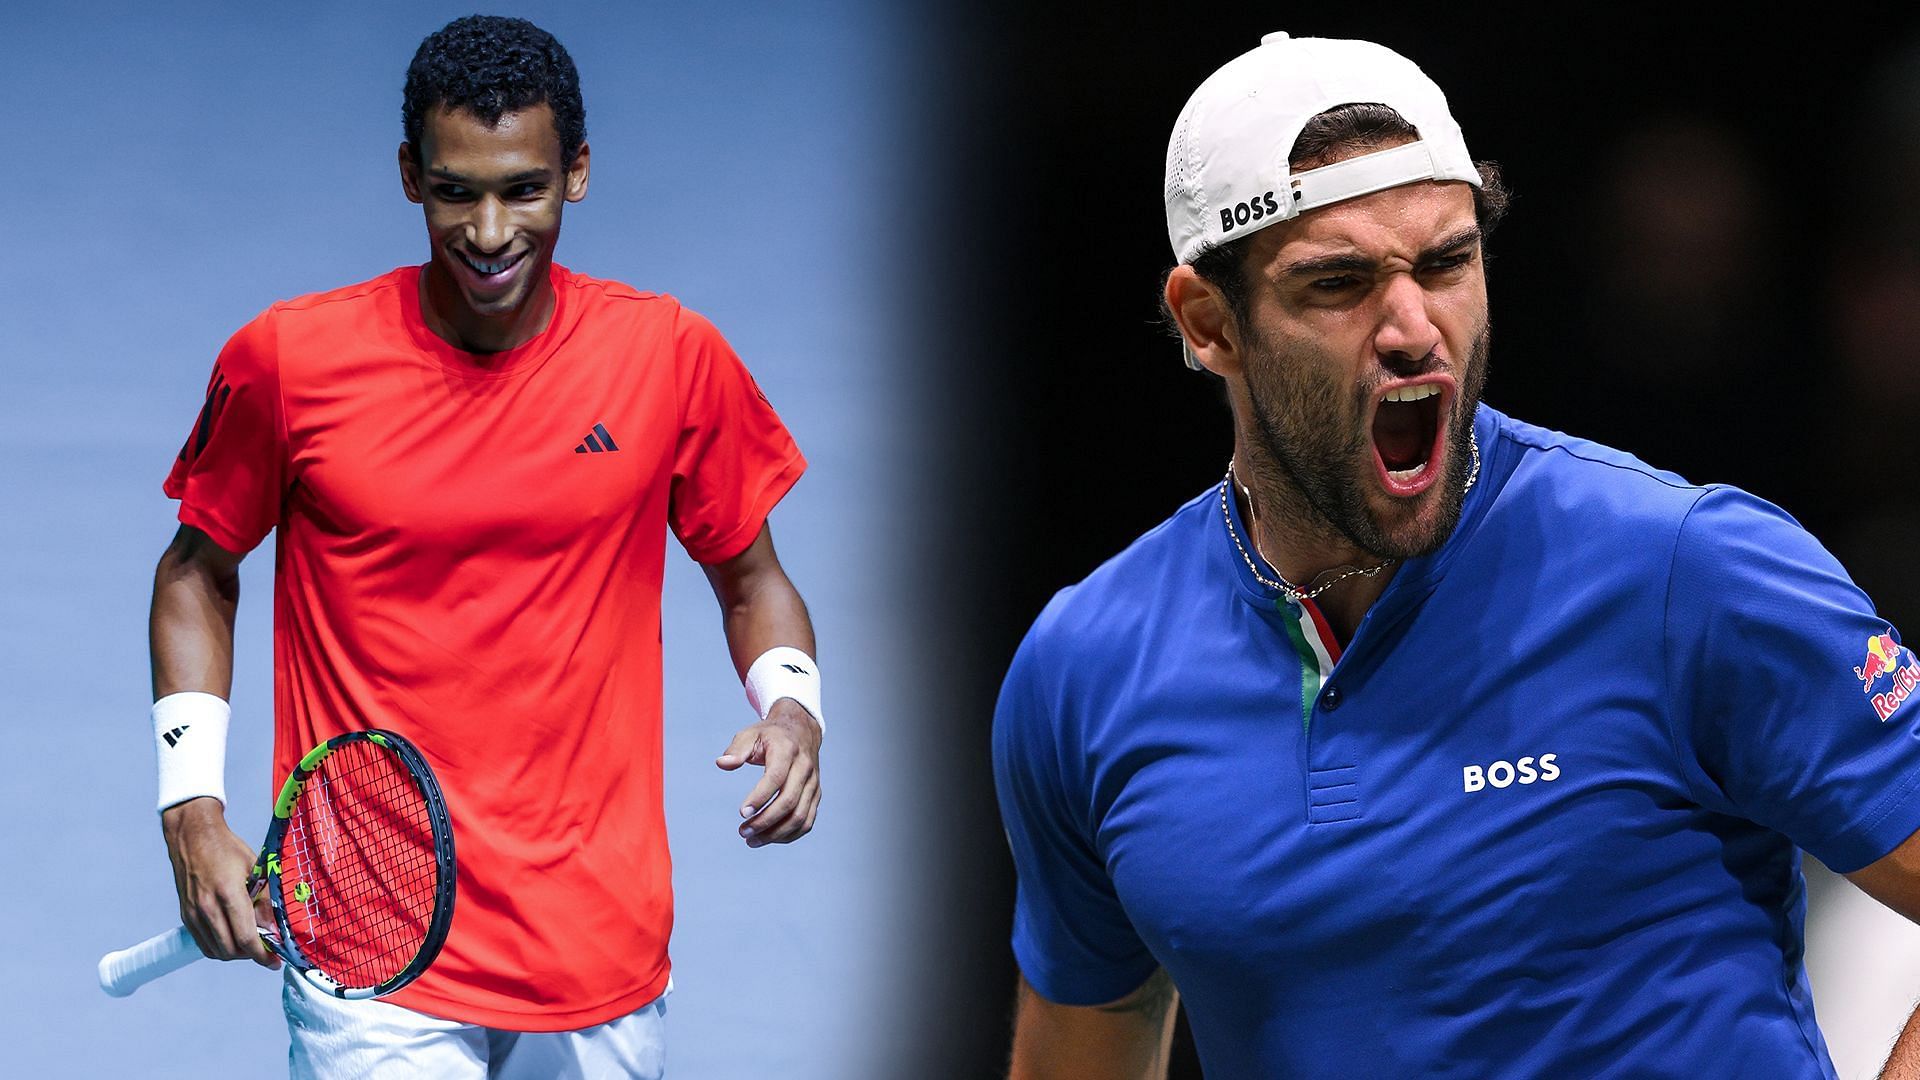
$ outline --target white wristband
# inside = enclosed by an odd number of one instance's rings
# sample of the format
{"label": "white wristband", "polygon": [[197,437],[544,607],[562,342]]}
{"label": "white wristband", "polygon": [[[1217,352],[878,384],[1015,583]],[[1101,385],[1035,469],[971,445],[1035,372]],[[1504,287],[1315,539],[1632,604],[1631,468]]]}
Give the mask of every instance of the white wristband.
{"label": "white wristband", "polygon": [[751,664],[744,681],[749,703],[763,720],[775,702],[782,698],[791,698],[810,714],[819,725],[823,736],[826,727],[821,706],[821,683],[817,663],[803,651],[793,647],[781,646],[766,651]]}
{"label": "white wristband", "polygon": [[181,692],[165,696],[153,704],[152,716],[158,765],[158,810],[162,810],[195,797],[211,796],[225,805],[224,766],[230,714],[230,704],[216,695],[200,692]]}

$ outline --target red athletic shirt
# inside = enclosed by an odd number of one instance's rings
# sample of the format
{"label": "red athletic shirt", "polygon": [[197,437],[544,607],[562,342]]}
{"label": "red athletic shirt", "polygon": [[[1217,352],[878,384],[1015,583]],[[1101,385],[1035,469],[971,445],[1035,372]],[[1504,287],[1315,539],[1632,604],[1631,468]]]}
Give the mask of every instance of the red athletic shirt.
{"label": "red athletic shirt", "polygon": [[338,732],[376,727],[397,730],[420,746],[442,783],[453,823],[459,874],[454,920],[443,952],[424,976],[389,1000],[433,1015],[519,1031],[573,1030],[619,1018],[662,993],[668,977],[672,901],[662,790],[660,591],[668,527],[695,560],[714,563],[743,552],[805,467],[799,450],[737,357],[710,323],[668,298],[552,267],[556,306],[547,329],[518,348],[485,356],[461,352],[434,335],[422,320],[416,266],[362,284],[276,304],[237,332],[218,357],[203,410],[164,485],[183,521],[240,554],[279,528],[275,581],[275,778],[285,777],[304,751]]}

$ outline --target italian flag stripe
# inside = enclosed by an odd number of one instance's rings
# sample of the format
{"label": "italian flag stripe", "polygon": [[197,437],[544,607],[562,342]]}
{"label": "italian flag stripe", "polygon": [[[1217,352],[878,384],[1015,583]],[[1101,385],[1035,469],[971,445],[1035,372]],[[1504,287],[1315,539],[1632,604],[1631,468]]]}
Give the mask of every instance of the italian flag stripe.
{"label": "italian flag stripe", "polygon": [[1311,600],[1302,600],[1296,607],[1277,597],[1274,604],[1283,617],[1288,636],[1301,663],[1301,702],[1303,729],[1310,727],[1313,708],[1321,689],[1340,656],[1340,647],[1325,619]]}

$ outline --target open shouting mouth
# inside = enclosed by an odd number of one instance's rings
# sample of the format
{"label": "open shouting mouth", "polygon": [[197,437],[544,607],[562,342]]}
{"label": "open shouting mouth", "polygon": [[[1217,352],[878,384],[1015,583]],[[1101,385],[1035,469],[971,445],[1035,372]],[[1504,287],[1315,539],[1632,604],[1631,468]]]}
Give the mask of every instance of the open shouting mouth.
{"label": "open shouting mouth", "polygon": [[1390,384],[1375,396],[1370,427],[1371,443],[1380,478],[1389,495],[1405,498],[1420,494],[1432,485],[1443,471],[1447,408],[1456,391],[1452,381],[1443,375]]}

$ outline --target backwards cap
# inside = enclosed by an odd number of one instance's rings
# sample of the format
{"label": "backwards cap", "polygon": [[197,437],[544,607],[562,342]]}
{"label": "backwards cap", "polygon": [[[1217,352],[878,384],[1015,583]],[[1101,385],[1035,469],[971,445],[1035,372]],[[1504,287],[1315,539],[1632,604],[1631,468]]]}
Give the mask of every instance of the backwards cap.
{"label": "backwards cap", "polygon": [[[1440,88],[1413,63],[1384,46],[1362,41],[1291,37],[1279,31],[1263,37],[1260,46],[1232,60],[1208,77],[1189,99],[1176,122],[1168,148],[1164,188],[1169,237],[1178,262],[1188,264],[1205,251],[1311,209],[1398,185],[1425,180],[1458,180],[1480,186],[1481,179]],[[1292,146],[1309,119],[1338,105],[1376,103],[1393,109],[1419,131],[1419,141],[1294,174],[1287,163]]]}
{"label": "backwards cap", "polygon": [[[1278,31],[1265,36],[1258,47],[1228,62],[1205,80],[1188,101],[1175,124],[1167,153],[1164,191],[1168,233],[1178,263],[1188,264],[1209,250],[1315,208],[1400,185],[1427,180],[1455,180],[1481,186],[1482,181],[1439,87],[1409,60],[1382,46],[1365,41],[1291,37]],[[1295,174],[1287,162],[1294,143],[1309,119],[1336,106],[1361,103],[1387,105],[1416,128],[1420,140]]]}

